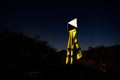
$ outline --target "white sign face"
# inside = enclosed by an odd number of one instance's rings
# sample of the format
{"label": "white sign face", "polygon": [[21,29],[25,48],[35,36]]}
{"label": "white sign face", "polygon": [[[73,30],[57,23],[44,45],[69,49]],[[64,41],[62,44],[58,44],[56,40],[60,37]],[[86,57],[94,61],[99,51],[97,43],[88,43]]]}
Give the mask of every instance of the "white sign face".
{"label": "white sign face", "polygon": [[77,18],[74,19],[67,23],[77,28]]}

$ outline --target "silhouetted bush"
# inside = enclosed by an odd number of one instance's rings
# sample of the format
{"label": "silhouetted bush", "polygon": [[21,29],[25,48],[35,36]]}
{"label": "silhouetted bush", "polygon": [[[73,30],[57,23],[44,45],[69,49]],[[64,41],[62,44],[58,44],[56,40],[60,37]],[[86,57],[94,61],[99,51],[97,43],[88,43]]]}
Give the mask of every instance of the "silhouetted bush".
{"label": "silhouetted bush", "polygon": [[30,71],[34,71],[39,70],[37,71],[41,70],[42,68],[40,70],[40,65],[41,66],[48,64],[59,64],[59,59],[57,55],[56,49],[52,47],[48,44],[48,42],[43,40],[38,37],[34,36],[29,36],[22,33],[13,32],[9,30],[4,30],[4,31],[0,33],[0,49],[1,47],[0,51],[1,55],[0,53],[2,64],[3,62],[2,66],[4,66],[4,69],[8,70],[9,74],[12,74],[13,77],[11,78],[15,78],[15,74],[16,76],[16,78],[21,76],[22,77],[26,75],[24,74]]}

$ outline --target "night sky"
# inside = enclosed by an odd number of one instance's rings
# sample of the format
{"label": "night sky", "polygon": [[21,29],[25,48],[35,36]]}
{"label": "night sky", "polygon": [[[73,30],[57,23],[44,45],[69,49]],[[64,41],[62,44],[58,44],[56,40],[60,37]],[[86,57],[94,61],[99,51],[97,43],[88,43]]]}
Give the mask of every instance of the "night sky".
{"label": "night sky", "polygon": [[42,0],[44,1],[39,0],[35,0],[31,1],[27,0],[21,1],[23,0],[17,0],[15,1],[10,1],[8,2],[4,1],[0,3],[2,8],[0,16],[0,30],[1,32],[4,27],[7,27],[12,30],[19,32],[23,32],[23,33],[32,35],[39,34],[41,38],[42,39],[48,41],[49,44],[57,49],[58,51],[63,49],[67,49],[67,41],[68,37],[67,24],[69,21],[75,18],[79,19],[78,20],[78,27],[77,34],[79,43],[82,50],[84,50],[88,49],[89,45],[93,47],[102,45],[109,46],[120,44],[120,15],[119,2],[114,0],[110,1],[101,1],[103,0],[91,1],[92,0],[87,1],[83,0],[84,1],[70,0],[60,0],[52,1]]}

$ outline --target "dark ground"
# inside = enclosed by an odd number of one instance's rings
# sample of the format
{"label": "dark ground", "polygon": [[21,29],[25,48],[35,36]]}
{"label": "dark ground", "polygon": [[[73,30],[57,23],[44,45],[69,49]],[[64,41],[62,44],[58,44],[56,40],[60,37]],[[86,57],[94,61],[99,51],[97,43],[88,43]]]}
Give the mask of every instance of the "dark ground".
{"label": "dark ground", "polygon": [[8,74],[12,76],[8,79],[10,80],[66,80],[64,79],[70,80],[68,79],[75,80],[120,80],[117,78],[119,78],[117,70],[115,73],[114,71],[102,72],[96,69],[89,68],[81,65],[47,65],[45,66],[41,66],[37,68],[36,66],[36,70],[30,70],[32,71],[28,70],[27,72],[27,70],[23,70],[21,69],[12,71],[12,74],[11,72]]}

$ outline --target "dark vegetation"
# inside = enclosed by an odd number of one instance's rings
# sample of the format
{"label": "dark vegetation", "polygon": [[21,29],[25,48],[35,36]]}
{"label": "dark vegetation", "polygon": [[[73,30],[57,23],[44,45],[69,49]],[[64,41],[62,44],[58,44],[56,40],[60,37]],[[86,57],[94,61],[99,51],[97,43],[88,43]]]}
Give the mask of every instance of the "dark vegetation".
{"label": "dark vegetation", "polygon": [[22,33],[18,33],[10,31],[7,29],[0,33],[0,54],[2,70],[1,72],[3,76],[2,75],[1,80],[6,80],[4,79],[13,80],[57,80],[57,79],[62,80],[66,79],[81,80],[119,80],[118,78],[120,63],[119,65],[120,59],[120,45],[118,45],[107,47],[101,46],[93,48],[91,47],[86,51],[82,51],[83,55],[83,57],[75,64],[71,65],[67,65],[63,64],[65,63],[66,50],[64,50],[57,52],[56,49],[49,45],[47,41],[41,40],[39,37],[35,36],[29,36]]}

